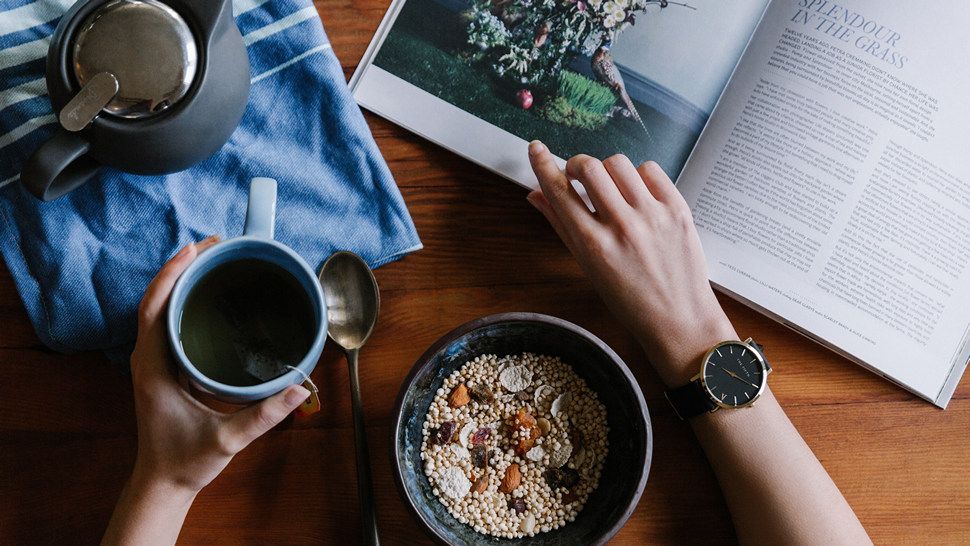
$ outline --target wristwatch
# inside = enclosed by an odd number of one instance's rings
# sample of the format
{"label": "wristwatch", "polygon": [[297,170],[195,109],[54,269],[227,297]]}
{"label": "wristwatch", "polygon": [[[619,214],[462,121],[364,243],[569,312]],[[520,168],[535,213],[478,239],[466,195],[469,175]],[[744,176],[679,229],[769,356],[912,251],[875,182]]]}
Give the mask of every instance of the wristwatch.
{"label": "wristwatch", "polygon": [[684,420],[721,409],[735,409],[750,406],[756,401],[765,389],[771,368],[764,355],[763,348],[750,338],[744,341],[725,341],[717,344],[706,353],[701,362],[700,373],[692,378],[690,384],[665,392],[666,397],[679,418]]}

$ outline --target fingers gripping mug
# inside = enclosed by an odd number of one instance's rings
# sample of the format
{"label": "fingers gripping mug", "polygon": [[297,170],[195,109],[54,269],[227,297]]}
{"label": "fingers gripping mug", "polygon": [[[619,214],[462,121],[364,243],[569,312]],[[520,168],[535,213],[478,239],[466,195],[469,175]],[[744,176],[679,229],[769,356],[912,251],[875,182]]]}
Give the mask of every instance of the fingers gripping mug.
{"label": "fingers gripping mug", "polygon": [[243,235],[220,243],[200,254],[181,276],[173,289],[167,316],[170,345],[180,368],[194,386],[226,402],[247,403],[263,399],[283,390],[290,385],[302,383],[315,367],[323,348],[327,330],[326,302],[317,277],[309,266],[295,251],[274,239],[276,200],[276,181],[268,178],[254,178],[251,183],[248,207]]}

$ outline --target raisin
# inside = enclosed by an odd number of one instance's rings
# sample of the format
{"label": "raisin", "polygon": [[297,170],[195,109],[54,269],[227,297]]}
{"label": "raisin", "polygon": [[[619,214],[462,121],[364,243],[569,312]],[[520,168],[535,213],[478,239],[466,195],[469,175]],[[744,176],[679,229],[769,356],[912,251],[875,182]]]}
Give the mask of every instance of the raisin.
{"label": "raisin", "polygon": [[471,437],[471,443],[474,445],[482,444],[490,437],[491,433],[491,428],[487,427],[482,427],[477,430]]}
{"label": "raisin", "polygon": [[525,501],[521,498],[513,498],[515,499],[510,499],[508,504],[510,509],[511,509],[517,514],[521,514],[525,512],[527,508]]}
{"label": "raisin", "polygon": [[544,477],[551,490],[555,491],[557,489],[562,486],[562,471],[557,468],[553,468],[546,470],[543,474]]}
{"label": "raisin", "polygon": [[437,445],[444,445],[450,442],[457,428],[455,421],[446,421],[438,428],[434,436],[434,443]]}
{"label": "raisin", "polygon": [[578,483],[580,478],[579,474],[576,470],[571,468],[566,467],[560,469],[561,477],[560,482],[562,486],[567,488],[571,488]]}
{"label": "raisin", "polygon": [[516,398],[520,401],[527,401],[531,399],[532,395],[526,391],[525,390],[521,390],[516,393]]}
{"label": "raisin", "polygon": [[571,491],[568,491],[562,495],[562,504],[570,504],[578,500],[578,495]]}
{"label": "raisin", "polygon": [[485,446],[480,444],[474,446],[471,451],[471,455],[472,461],[474,466],[480,468],[486,468],[489,458]]}
{"label": "raisin", "polygon": [[494,402],[494,394],[486,385],[478,383],[469,389],[473,399],[480,403],[487,404]]}

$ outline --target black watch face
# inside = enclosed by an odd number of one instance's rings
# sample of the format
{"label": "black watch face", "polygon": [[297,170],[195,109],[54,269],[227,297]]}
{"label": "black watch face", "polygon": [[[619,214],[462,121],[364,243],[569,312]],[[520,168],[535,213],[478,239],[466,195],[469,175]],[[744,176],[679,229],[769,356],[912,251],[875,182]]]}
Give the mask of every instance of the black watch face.
{"label": "black watch face", "polygon": [[753,401],[761,391],[765,381],[765,370],[757,354],[750,348],[744,345],[732,343],[721,345],[711,352],[703,368],[703,382],[710,394],[724,406],[732,407],[743,406]]}

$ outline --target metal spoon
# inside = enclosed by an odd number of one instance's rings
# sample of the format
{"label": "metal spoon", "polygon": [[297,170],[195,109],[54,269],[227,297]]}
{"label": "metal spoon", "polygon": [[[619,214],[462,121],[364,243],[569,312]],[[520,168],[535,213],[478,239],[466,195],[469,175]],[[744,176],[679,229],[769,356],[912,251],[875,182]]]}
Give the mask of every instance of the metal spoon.
{"label": "metal spoon", "polygon": [[342,347],[347,356],[352,394],[352,409],[355,432],[357,479],[364,539],[366,544],[379,545],[371,475],[358,376],[358,352],[372,332],[379,312],[380,298],[377,282],[369,267],[361,257],[352,252],[342,251],[334,254],[324,263],[319,276],[323,289],[328,308],[329,335],[332,340]]}

